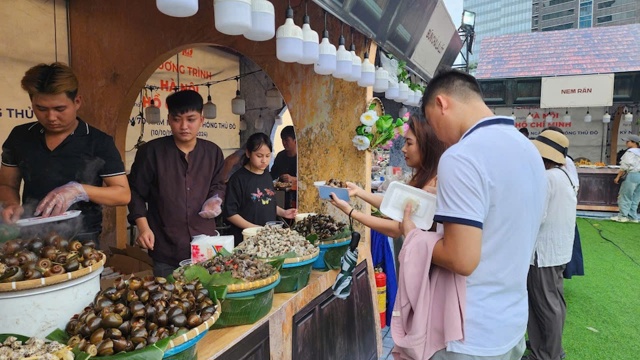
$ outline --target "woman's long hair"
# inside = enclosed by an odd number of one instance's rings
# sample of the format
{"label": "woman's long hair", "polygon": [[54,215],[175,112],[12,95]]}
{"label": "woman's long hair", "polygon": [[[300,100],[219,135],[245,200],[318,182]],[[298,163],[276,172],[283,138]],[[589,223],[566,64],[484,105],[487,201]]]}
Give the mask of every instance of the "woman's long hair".
{"label": "woman's long hair", "polygon": [[411,185],[418,188],[424,188],[430,181],[436,177],[439,160],[446,148],[444,144],[438,139],[433,129],[422,115],[415,114],[410,117],[408,123],[409,127],[416,137],[416,142],[419,148],[421,156],[421,161],[419,167],[415,168],[414,173],[409,183]]}
{"label": "woman's long hair", "polygon": [[266,145],[271,152],[273,151],[272,143],[268,135],[264,133],[259,132],[251,135],[247,141],[245,147],[245,155],[243,161],[243,165],[245,165],[249,162],[249,158],[246,154],[246,150],[250,153],[257,151],[262,145]]}

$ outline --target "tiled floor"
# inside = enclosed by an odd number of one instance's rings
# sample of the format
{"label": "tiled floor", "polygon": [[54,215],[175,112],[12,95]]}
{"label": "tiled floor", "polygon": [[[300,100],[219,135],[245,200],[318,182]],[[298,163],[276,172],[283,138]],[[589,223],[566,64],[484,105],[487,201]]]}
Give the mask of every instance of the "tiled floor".
{"label": "tiled floor", "polygon": [[386,326],[385,328],[381,329],[382,333],[383,343],[382,354],[379,360],[392,360],[393,358],[391,354],[391,351],[394,345],[392,337],[390,331],[390,327]]}

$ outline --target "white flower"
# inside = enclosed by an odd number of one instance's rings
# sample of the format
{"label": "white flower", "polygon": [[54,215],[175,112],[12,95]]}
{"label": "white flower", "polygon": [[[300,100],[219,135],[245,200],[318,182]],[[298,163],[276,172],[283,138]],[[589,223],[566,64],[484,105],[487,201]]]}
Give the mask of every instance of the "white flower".
{"label": "white flower", "polygon": [[371,126],[367,126],[364,128],[364,132],[370,134],[372,133],[373,129],[373,127]]}
{"label": "white flower", "polygon": [[368,149],[370,145],[370,141],[366,136],[362,136],[358,135],[354,137],[352,141],[354,145],[358,150],[362,151]]}
{"label": "white flower", "polygon": [[368,126],[373,126],[376,122],[378,120],[378,116],[376,111],[374,110],[369,110],[367,111],[361,115],[360,120],[363,125]]}

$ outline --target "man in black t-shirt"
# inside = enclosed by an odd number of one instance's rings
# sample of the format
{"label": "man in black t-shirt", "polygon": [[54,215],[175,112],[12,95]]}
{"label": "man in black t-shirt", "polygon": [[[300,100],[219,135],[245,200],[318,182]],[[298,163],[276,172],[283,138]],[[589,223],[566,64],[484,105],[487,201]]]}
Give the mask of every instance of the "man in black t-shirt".
{"label": "man in black t-shirt", "polygon": [[[23,205],[36,207],[34,213],[31,208],[25,217],[38,216],[46,217],[60,215],[69,209],[82,210],[82,224],[80,229],[71,229],[77,240],[98,242],[98,237],[102,229],[102,206],[126,205],[131,198],[122,160],[111,137],[81,120],[76,115],[83,99],[77,94],[78,82],[72,70],[65,63],[35,65],[25,73],[21,83],[22,87],[29,95],[37,122],[16,126],[2,146],[2,165],[0,169],[0,201],[3,207],[2,218],[6,223],[15,223],[25,212]],[[24,186],[21,203],[19,191],[24,180]]]}
{"label": "man in black t-shirt", "polygon": [[[281,138],[284,149],[277,154],[270,172],[271,172],[272,179],[285,183],[289,183],[293,189],[297,189],[297,142],[294,127],[290,125],[285,127],[281,132]],[[284,209],[297,208],[297,194],[295,190],[290,190],[285,192],[285,203]]]}

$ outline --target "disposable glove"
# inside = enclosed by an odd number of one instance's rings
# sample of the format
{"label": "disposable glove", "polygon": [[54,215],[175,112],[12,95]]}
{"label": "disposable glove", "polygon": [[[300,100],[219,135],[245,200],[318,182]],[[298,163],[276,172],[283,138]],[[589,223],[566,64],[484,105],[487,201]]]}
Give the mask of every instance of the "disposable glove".
{"label": "disposable glove", "polygon": [[222,210],[221,211],[222,200],[217,194],[212,197],[206,200],[202,207],[202,208],[199,214],[202,218],[211,219],[216,217],[221,214]]}
{"label": "disposable glove", "polygon": [[36,216],[41,216],[46,217],[59,215],[63,213],[72,205],[81,201],[89,201],[89,197],[81,184],[73,181],[56,188],[47,194],[47,195],[38,205],[34,214]]}

